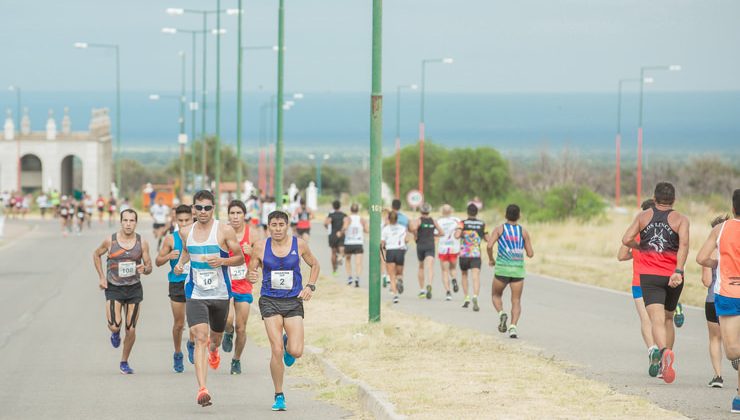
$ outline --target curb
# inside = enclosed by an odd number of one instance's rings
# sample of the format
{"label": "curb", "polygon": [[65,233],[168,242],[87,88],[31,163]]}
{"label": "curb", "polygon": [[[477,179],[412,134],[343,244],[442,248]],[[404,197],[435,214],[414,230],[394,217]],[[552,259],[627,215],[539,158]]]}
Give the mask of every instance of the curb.
{"label": "curb", "polygon": [[331,379],[335,380],[339,380],[342,384],[356,386],[361,407],[371,413],[376,419],[391,420],[406,420],[408,417],[395,412],[395,407],[387,398],[387,394],[381,391],[375,390],[365,383],[361,381],[350,378],[342,372],[331,362],[322,356],[324,350],[311,346],[306,346],[306,350],[310,353],[315,356],[320,363],[324,374]]}

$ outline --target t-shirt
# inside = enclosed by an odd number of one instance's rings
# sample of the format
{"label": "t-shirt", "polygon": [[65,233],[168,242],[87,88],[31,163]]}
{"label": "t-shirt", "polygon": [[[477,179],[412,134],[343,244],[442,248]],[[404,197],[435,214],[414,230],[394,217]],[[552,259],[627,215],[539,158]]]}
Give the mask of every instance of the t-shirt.
{"label": "t-shirt", "polygon": [[150,213],[151,213],[155,223],[160,224],[165,224],[167,220],[167,216],[168,216],[170,212],[170,208],[165,205],[153,204],[150,209]]}
{"label": "t-shirt", "polygon": [[407,232],[406,226],[404,226],[397,223],[384,226],[381,233],[381,239],[385,244],[385,250],[403,250],[407,249],[405,240]]}
{"label": "t-shirt", "polygon": [[327,216],[330,218],[329,235],[332,236],[336,236],[337,233],[341,231],[343,227],[344,219],[347,215],[341,211],[337,210],[332,212]]}
{"label": "t-shirt", "polygon": [[456,254],[460,252],[460,240],[455,237],[455,232],[460,223],[460,219],[455,217],[449,216],[451,217],[444,217],[436,221],[442,230],[442,236],[439,240],[438,248],[439,250],[439,254]]}
{"label": "t-shirt", "polygon": [[407,228],[408,229],[409,222],[409,218],[404,214],[399,211],[397,213],[397,223]]}
{"label": "t-shirt", "polygon": [[472,219],[470,218],[463,221],[462,231],[460,241],[461,248],[460,257],[471,258],[481,258],[481,243],[485,236],[485,222],[477,219]]}

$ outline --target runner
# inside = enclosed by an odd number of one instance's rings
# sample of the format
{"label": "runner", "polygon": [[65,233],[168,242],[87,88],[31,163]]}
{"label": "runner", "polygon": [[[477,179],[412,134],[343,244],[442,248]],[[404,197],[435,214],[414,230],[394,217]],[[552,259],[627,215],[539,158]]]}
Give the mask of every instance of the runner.
{"label": "runner", "polygon": [[[714,286],[716,314],[719,318],[719,322],[725,355],[731,361],[733,368],[737,371],[740,364],[740,189],[736,189],[732,194],[733,218],[719,224],[713,228],[709,236],[697,255],[696,260],[701,266],[716,269],[717,280]],[[740,413],[740,389],[732,401],[731,413]],[[716,251],[717,257],[712,256]],[[740,372],[737,377],[740,381]]]}
{"label": "runner", "polygon": [[306,203],[305,199],[301,198],[299,203],[299,207],[295,210],[294,214],[294,218],[296,221],[296,227],[295,236],[302,238],[304,241],[308,242],[310,239],[310,235],[311,221],[314,217],[313,213],[310,209],[306,207]]}
{"label": "runner", "polygon": [[480,288],[481,248],[481,243],[486,236],[485,226],[485,222],[477,219],[478,209],[477,205],[470,203],[467,208],[467,212],[468,218],[462,222],[461,226],[456,230],[456,238],[461,239],[461,249],[459,261],[463,290],[465,297],[462,307],[467,309],[471,302],[470,298],[468,280],[468,271],[472,272],[473,284],[473,311],[479,311],[478,296]]}
{"label": "runner", "polygon": [[54,217],[58,217],[59,215],[59,209],[61,202],[60,198],[60,194],[58,190],[54,189],[50,194],[50,203],[51,205],[54,209]]}
{"label": "runner", "polygon": [[46,211],[49,205],[48,202],[48,198],[46,194],[47,193],[42,192],[36,199],[36,203],[40,211],[41,218],[45,220],[45,217]]}
{"label": "runner", "polygon": [[448,204],[444,204],[441,209],[442,217],[438,221],[439,226],[442,228],[441,235],[438,246],[439,257],[442,273],[442,278],[446,293],[445,301],[452,301],[452,295],[450,289],[450,278],[451,276],[452,290],[456,293],[460,290],[455,275],[457,261],[460,250],[460,241],[455,237],[455,233],[461,221],[459,218],[452,216],[452,207]]}
{"label": "runner", "polygon": [[[642,290],[640,286],[639,260],[640,254],[638,249],[633,249],[621,244],[617,257],[619,261],[626,261],[632,259],[633,265],[633,276],[631,290],[637,313],[640,320],[642,338],[648,348],[648,355],[650,358],[654,348],[657,349],[652,334],[652,326],[644,302]],[[654,199],[648,199],[643,202],[641,206],[643,211],[653,207],[654,203]],[[639,234],[634,238],[639,241]]]}
{"label": "runner", "polygon": [[298,236],[297,230],[298,216],[298,210],[301,206],[300,201],[300,196],[297,192],[292,199],[291,199],[287,205],[287,212],[290,217],[290,223],[291,231],[293,236]]}
{"label": "runner", "polygon": [[166,228],[170,211],[170,207],[164,204],[164,198],[160,196],[157,200],[157,203],[150,206],[150,213],[153,219],[153,232],[154,236],[157,241],[157,249],[161,248],[162,240],[166,232]]}
{"label": "runner", "polygon": [[[275,390],[273,411],[286,411],[286,405],[283,390],[284,364],[291,367],[296,359],[302,357],[304,342],[304,332],[303,321],[304,313],[303,302],[307,302],[311,299],[320,270],[319,264],[306,242],[299,238],[289,236],[287,232],[289,220],[287,214],[282,211],[274,211],[268,217],[270,237],[256,242],[251,257],[249,267],[249,280],[253,283],[257,281],[259,276],[257,270],[262,266],[262,282],[259,306],[271,347],[272,353],[270,368]],[[301,275],[300,262],[301,257],[310,267],[310,275],[308,283],[304,286]]]}
{"label": "runner", "polygon": [[66,195],[61,197],[61,200],[59,208],[59,214],[61,227],[63,235],[66,236],[70,233],[70,226],[72,215],[71,216],[72,210],[70,209],[70,205]]}
{"label": "runner", "polygon": [[277,209],[277,205],[274,198],[275,197],[267,196],[265,200],[262,204],[261,213],[261,224],[265,232],[267,232],[268,224],[268,215]]}
{"label": "runner", "polygon": [[[716,312],[714,288],[716,284],[717,276],[717,272],[716,268],[702,267],[702,282],[707,288],[707,295],[705,303],[705,314],[709,337],[709,351],[711,363],[714,371],[714,376],[708,384],[709,387],[719,388],[723,388],[723,379],[721,374],[722,340],[718,317]],[[711,223],[712,228],[728,220],[728,217],[716,217]],[[712,258],[716,259],[717,255],[716,251],[712,253]]]}
{"label": "runner", "polygon": [[[173,365],[173,370],[178,373],[184,372],[183,355],[181,350],[182,334],[185,322],[185,284],[190,268],[190,263],[185,264],[183,273],[179,275],[175,274],[174,269],[182,253],[183,245],[182,239],[179,234],[179,230],[191,225],[193,222],[191,206],[187,205],[180,205],[175,210],[174,220],[176,225],[173,234],[166,236],[155,260],[157,267],[161,266],[169,262],[171,270],[168,272],[169,294],[173,319],[172,335],[174,344]],[[193,361],[194,342],[191,334],[187,343],[188,354],[191,365]]]}
{"label": "runner", "polygon": [[[231,352],[234,341],[234,332],[236,332],[235,348],[231,363],[231,374],[241,374],[241,367],[240,358],[246,344],[246,327],[253,299],[252,288],[252,283],[247,280],[247,267],[249,263],[253,243],[262,238],[262,232],[251,224],[247,224],[245,220],[246,207],[240,200],[232,200],[228,207],[229,222],[235,233],[245,260],[245,264],[230,268],[233,303],[230,307],[222,347],[225,352]],[[236,317],[236,323],[233,322]]]}
{"label": "runner", "polygon": [[[675,199],[675,189],[672,184],[665,182],[657,183],[654,194],[655,206],[639,213],[627,230],[622,239],[624,245],[640,251],[639,264],[640,282],[644,300],[652,326],[653,339],[660,350],[654,348],[651,353],[650,376],[656,377],[662,370],[663,380],[667,383],[672,383],[675,379],[675,371],[673,367],[675,355],[672,349],[675,341],[675,333],[673,321],[673,313],[676,308],[683,286],[683,277],[689,242],[689,221],[685,216],[672,209]],[[634,239],[639,232],[639,243]]]}
{"label": "runner", "polygon": [[344,223],[344,219],[347,215],[340,210],[341,204],[339,200],[335,200],[332,204],[333,211],[328,215],[324,222],[324,226],[329,230],[328,240],[331,251],[331,262],[333,274],[336,275],[337,273],[338,266],[342,264],[344,241],[342,229]]}
{"label": "runner", "polygon": [[435,255],[435,238],[442,230],[435,220],[429,216],[432,207],[427,203],[423,203],[420,207],[421,216],[409,224],[409,231],[414,234],[416,241],[416,249],[419,262],[418,277],[419,286],[420,290],[418,294],[419,298],[431,299],[432,295],[433,269],[433,263]]}
{"label": "runner", "polygon": [[401,201],[398,199],[394,199],[392,202],[392,210],[396,212],[398,217],[398,223],[407,228],[408,230],[409,226],[409,219],[405,214],[400,211],[401,207]]}
{"label": "runner", "polygon": [[100,193],[95,203],[98,211],[99,221],[100,224],[102,224],[105,210],[105,200],[102,195]]}
{"label": "runner", "polygon": [[[505,217],[507,221],[493,230],[488,238],[487,251],[490,266],[495,266],[492,290],[492,300],[499,317],[498,331],[502,333],[506,332],[507,315],[503,309],[502,294],[508,284],[510,286],[511,294],[511,313],[512,317],[508,332],[510,338],[518,338],[517,324],[521,314],[521,298],[523,290],[525,273],[524,264],[524,253],[529,259],[534,256],[533,248],[528,231],[518,224],[520,216],[520,207],[514,203],[507,206]],[[493,255],[493,243],[499,244],[495,261]]]}
{"label": "runner", "polygon": [[108,201],[108,213],[109,217],[108,224],[109,227],[112,226],[114,214],[116,212],[117,208],[117,202],[112,193]]}
{"label": "runner", "polygon": [[407,231],[406,227],[398,223],[398,215],[395,211],[391,211],[388,217],[389,223],[383,227],[381,234],[381,249],[385,251],[385,255],[386,271],[390,279],[391,292],[393,295],[393,303],[399,303],[399,294],[403,292],[403,283],[402,279],[405,256],[407,248]]}
{"label": "runner", "polygon": [[[350,208],[351,214],[343,219],[342,233],[344,237],[344,245],[345,265],[348,278],[347,285],[351,285],[354,280],[355,287],[359,287],[360,277],[362,269],[364,234],[369,232],[369,225],[367,220],[359,215],[359,204],[353,203]],[[352,263],[354,258],[354,266]]]}
{"label": "runner", "polygon": [[[199,389],[196,399],[197,403],[204,407],[212,405],[211,396],[206,387],[207,373],[207,362],[213,370],[219,368],[220,358],[218,350],[225,327],[229,309],[229,299],[232,291],[227,267],[241,266],[245,261],[233,229],[213,218],[214,198],[212,193],[203,189],[195,194],[193,206],[197,213],[197,222],[180,230],[180,235],[185,246],[173,273],[179,275],[184,272],[184,265],[191,260],[190,275],[185,286],[186,298],[186,317],[195,341],[194,353],[196,377]],[[230,251],[235,255],[228,257]]]}
{"label": "runner", "polygon": [[[123,321],[122,314],[125,318],[125,334],[121,360],[119,368],[122,374],[133,374],[134,370],[127,363],[136,338],[136,330],[139,314],[140,305],[143,299],[143,291],[140,279],[141,274],[149,275],[152,271],[152,264],[149,254],[149,244],[135,232],[138,219],[138,214],[134,210],[130,209],[120,213],[121,228],[111,236],[106,238],[94,252],[94,265],[99,277],[99,288],[105,291],[107,324],[111,334],[110,340],[113,347],[118,348],[121,342],[120,332]],[[107,267],[104,271],[102,266],[101,257],[107,254]]]}
{"label": "runner", "polygon": [[84,202],[85,210],[86,213],[85,218],[87,223],[87,227],[91,229],[91,224],[92,222],[95,203],[92,198],[89,194],[85,194]]}
{"label": "runner", "polygon": [[86,210],[83,201],[79,201],[74,205],[76,216],[75,225],[75,229],[78,236],[80,236],[85,222],[86,214]]}

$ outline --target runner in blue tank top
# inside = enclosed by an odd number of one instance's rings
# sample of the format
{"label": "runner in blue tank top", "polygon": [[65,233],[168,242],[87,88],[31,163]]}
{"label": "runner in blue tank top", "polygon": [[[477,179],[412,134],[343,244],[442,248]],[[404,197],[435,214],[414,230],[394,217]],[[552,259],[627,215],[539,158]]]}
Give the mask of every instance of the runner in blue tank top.
{"label": "runner in blue tank top", "polygon": [[[286,406],[283,391],[284,364],[290,366],[303,354],[304,338],[303,318],[304,314],[303,303],[311,299],[320,270],[319,264],[305,240],[288,235],[289,221],[287,213],[277,210],[268,214],[268,238],[261,240],[254,245],[249,265],[248,279],[254,283],[259,279],[259,268],[262,267],[262,284],[259,306],[271,346],[272,354],[270,365],[275,391],[273,411],[286,411]],[[308,282],[304,284],[300,269],[300,258],[311,268]]]}

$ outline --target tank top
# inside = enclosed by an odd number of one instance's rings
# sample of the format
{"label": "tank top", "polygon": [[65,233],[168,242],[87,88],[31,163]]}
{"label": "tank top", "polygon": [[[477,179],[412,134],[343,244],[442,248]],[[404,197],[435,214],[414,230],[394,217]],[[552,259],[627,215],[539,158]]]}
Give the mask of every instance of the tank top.
{"label": "tank top", "polygon": [[632,256],[633,268],[633,273],[632,286],[641,286],[640,279],[640,275],[639,271],[640,263],[640,251],[637,249],[631,249]]}
{"label": "tank top", "polygon": [[136,269],[136,265],[141,263],[143,254],[140,235],[136,233],[136,241],[133,247],[130,249],[123,248],[117,240],[117,233],[113,233],[111,240],[111,247],[107,259],[107,282],[116,286],[129,286],[140,282],[140,275]]}
{"label": "tank top", "polygon": [[308,211],[304,208],[301,212],[298,213],[297,218],[297,228],[300,229],[309,229],[310,227],[310,215]]}
{"label": "tank top", "polygon": [[434,235],[435,227],[433,219],[430,217],[420,217],[420,224],[417,231],[417,236],[416,240],[417,244],[417,247],[429,247],[434,248]]}
{"label": "tank top", "polygon": [[705,302],[710,303],[714,303],[715,299],[715,290],[717,282],[717,269],[712,269],[711,271],[712,277],[712,281],[709,287],[708,286],[707,294]]}
{"label": "tank top", "polygon": [[502,225],[503,230],[497,241],[498,251],[495,267],[495,275],[517,278],[524,278],[525,274],[524,263],[524,240],[522,227],[519,225],[513,225],[506,223]]}
{"label": "tank top", "polygon": [[279,257],[274,254],[272,250],[272,238],[267,238],[263,256],[263,278],[261,290],[261,295],[274,298],[290,298],[298,296],[301,290],[303,289],[297,238],[293,237],[290,250],[287,255],[283,257]]}
{"label": "tank top", "polygon": [[[187,278],[190,266],[190,262],[186,263],[182,274],[178,275],[174,273],[174,268],[177,264],[179,259],[169,260],[170,267],[170,271],[168,273],[168,281],[172,283],[177,283],[185,281]],[[181,256],[183,249],[183,245],[182,240],[177,229],[172,233],[173,241],[173,249],[179,251]]]}
{"label": "tank top", "polygon": [[719,233],[717,241],[718,251],[718,263],[717,270],[718,280],[715,285],[715,293],[725,297],[734,298],[740,298],[740,220],[736,219],[729,219],[723,223]]}
{"label": "tank top", "polygon": [[[245,261],[242,265],[229,267],[229,274],[233,293],[246,294],[251,294],[253,289],[252,283],[247,280],[247,269],[250,259],[250,255],[244,254],[242,250]],[[243,244],[250,244],[249,235],[250,229],[248,225],[244,226],[245,232],[239,243],[241,249]],[[233,256],[233,252],[229,251],[229,256]]]}
{"label": "tank top", "polygon": [[679,243],[679,238],[678,233],[671,228],[668,222],[668,216],[673,210],[663,211],[653,208],[653,215],[649,223],[640,232],[639,249],[641,253],[639,269],[640,274],[647,275],[670,276],[674,273],[676,266]]}
{"label": "tank top", "polygon": [[359,215],[349,215],[350,223],[345,233],[344,245],[362,245],[364,241],[364,229]]}
{"label": "tank top", "polygon": [[225,258],[229,256],[228,252],[220,248],[217,236],[219,221],[215,219],[208,237],[204,242],[196,242],[195,237],[195,225],[192,229],[186,243],[191,265],[190,276],[185,288],[187,299],[207,299],[226,300],[230,298],[231,288],[227,265],[216,268],[211,268],[206,261],[212,256]]}
{"label": "tank top", "polygon": [[458,254],[460,250],[460,240],[455,237],[455,233],[460,224],[460,219],[453,217],[444,217],[438,220],[438,224],[443,231],[441,234],[444,235],[440,238],[438,246],[440,254]]}

